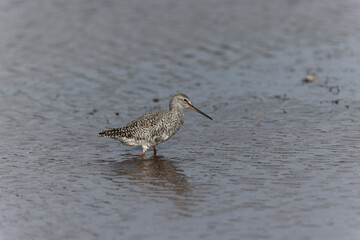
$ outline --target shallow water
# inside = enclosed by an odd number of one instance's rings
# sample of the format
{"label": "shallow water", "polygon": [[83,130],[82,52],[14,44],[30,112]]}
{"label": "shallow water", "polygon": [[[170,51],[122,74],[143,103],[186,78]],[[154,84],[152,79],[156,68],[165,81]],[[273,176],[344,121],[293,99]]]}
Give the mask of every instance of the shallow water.
{"label": "shallow water", "polygon": [[[360,122],[359,67],[360,57],[360,4],[356,1],[242,1],[173,1],[169,0],[135,1],[7,1],[0,2],[0,51],[0,121],[1,125],[0,156],[0,239],[333,239],[360,239],[360,166],[359,162]],[[158,147],[159,156],[154,158],[149,150],[146,161],[138,157],[142,149],[122,145],[113,139],[97,138],[97,133],[107,127],[117,127],[150,111],[168,107],[169,96],[177,92],[185,92],[197,107],[215,119],[210,121],[194,111],[186,110],[184,125],[176,135]],[[315,82],[306,84],[301,80],[307,75],[315,75]]]}

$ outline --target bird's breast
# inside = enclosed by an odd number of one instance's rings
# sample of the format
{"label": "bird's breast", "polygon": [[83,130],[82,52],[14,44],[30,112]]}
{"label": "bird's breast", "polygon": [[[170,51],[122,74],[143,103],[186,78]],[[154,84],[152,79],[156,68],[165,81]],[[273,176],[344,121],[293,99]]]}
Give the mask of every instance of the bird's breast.
{"label": "bird's breast", "polygon": [[152,134],[156,144],[158,144],[167,140],[177,132],[180,128],[183,123],[183,116],[177,116],[173,114],[169,114],[169,115],[165,117],[160,121],[158,125],[154,130]]}

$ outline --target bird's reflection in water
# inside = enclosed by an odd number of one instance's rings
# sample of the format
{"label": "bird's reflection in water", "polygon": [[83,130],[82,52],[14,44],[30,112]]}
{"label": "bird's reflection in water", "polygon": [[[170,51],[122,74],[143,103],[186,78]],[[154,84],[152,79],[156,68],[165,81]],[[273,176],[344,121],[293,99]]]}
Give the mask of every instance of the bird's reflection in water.
{"label": "bird's reflection in water", "polygon": [[177,168],[170,159],[167,159],[161,156],[153,156],[146,159],[143,159],[139,157],[132,157],[128,159],[121,162],[112,162],[111,165],[112,170],[116,172],[117,175],[125,176],[126,175],[128,179],[142,182],[143,183],[150,184],[155,187],[160,187],[164,190],[174,191],[177,194],[184,194],[188,189],[188,185],[186,180],[186,176],[182,172],[182,170]]}

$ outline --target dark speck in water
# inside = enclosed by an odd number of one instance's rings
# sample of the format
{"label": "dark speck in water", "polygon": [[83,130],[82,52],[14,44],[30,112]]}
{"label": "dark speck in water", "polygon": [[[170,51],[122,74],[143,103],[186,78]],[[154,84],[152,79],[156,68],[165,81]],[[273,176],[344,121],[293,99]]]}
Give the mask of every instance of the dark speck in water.
{"label": "dark speck in water", "polygon": [[96,113],[97,112],[99,111],[95,108],[90,112],[87,114],[92,115]]}

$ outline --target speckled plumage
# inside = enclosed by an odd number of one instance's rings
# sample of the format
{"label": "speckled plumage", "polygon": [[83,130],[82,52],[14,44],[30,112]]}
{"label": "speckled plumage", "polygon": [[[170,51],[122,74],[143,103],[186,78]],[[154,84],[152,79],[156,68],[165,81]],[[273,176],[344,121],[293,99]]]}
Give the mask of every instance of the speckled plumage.
{"label": "speckled plumage", "polygon": [[99,136],[113,138],[118,140],[125,144],[135,146],[142,146],[143,150],[142,154],[143,156],[148,148],[153,147],[155,155],[156,153],[155,146],[167,140],[177,132],[184,123],[184,108],[190,107],[211,119],[211,118],[193,106],[188,97],[184,94],[180,93],[172,96],[169,106],[169,110],[161,110],[144,115],[122,127],[103,131],[99,133]]}

